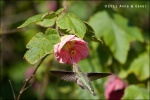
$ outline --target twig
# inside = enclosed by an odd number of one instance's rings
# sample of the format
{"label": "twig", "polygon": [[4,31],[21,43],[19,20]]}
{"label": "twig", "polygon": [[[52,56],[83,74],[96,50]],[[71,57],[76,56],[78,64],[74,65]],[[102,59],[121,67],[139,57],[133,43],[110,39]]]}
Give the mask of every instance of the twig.
{"label": "twig", "polygon": [[41,61],[37,64],[35,69],[33,73],[30,77],[31,78],[26,79],[24,83],[22,88],[21,89],[17,98],[17,100],[19,100],[21,96],[21,94],[31,86],[30,84],[27,88],[26,86],[29,81],[34,77],[37,70],[43,61],[46,57],[45,55],[45,57],[41,59]]}
{"label": "twig", "polygon": [[64,8],[64,12],[66,12],[67,8],[68,4],[67,6],[67,1],[65,0],[63,0],[62,7]]}
{"label": "twig", "polygon": [[15,95],[13,87],[11,81],[9,79],[9,81],[12,91],[14,98],[14,100],[16,100],[16,95]]}
{"label": "twig", "polygon": [[0,32],[0,36],[3,35],[16,33],[21,31],[21,29],[13,29],[11,30],[7,30],[9,31],[3,30]]}

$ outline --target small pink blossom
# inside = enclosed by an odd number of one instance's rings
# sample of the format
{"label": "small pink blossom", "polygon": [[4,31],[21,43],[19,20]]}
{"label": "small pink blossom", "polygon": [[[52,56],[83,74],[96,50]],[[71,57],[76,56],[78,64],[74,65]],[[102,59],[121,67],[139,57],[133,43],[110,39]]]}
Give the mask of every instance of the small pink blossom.
{"label": "small pink blossom", "polygon": [[79,38],[78,38],[74,35],[65,35],[67,36],[63,36],[61,39],[61,42],[55,45],[54,46],[54,51],[56,58],[58,61],[58,62],[62,63],[73,64],[73,62],[77,63],[81,60],[87,57],[89,53],[89,50],[87,44],[83,39]]}
{"label": "small pink blossom", "polygon": [[[28,68],[27,68],[24,74],[24,78],[27,79],[29,79],[32,75],[35,69],[34,67],[30,67]],[[35,79],[34,76],[29,82],[29,83],[33,83]]]}
{"label": "small pink blossom", "polygon": [[57,9],[57,1],[53,0],[54,1],[50,0],[47,2],[47,6],[48,10],[56,11]]}
{"label": "small pink blossom", "polygon": [[[41,86],[40,82],[35,78],[37,77],[33,77],[29,82],[29,84],[31,84],[36,92],[38,89],[40,89],[40,84]],[[35,69],[34,67],[31,67],[27,68],[27,69],[24,74],[24,78],[27,79],[28,79],[32,76]]]}
{"label": "small pink blossom", "polygon": [[111,75],[107,81],[106,80],[105,87],[105,96],[107,100],[121,100],[122,97],[124,93],[124,91],[127,86],[127,84],[121,79],[115,75]]}
{"label": "small pink blossom", "polygon": [[33,73],[35,69],[33,67],[29,67],[29,69],[28,67],[24,74],[24,78],[26,79],[30,78]]}

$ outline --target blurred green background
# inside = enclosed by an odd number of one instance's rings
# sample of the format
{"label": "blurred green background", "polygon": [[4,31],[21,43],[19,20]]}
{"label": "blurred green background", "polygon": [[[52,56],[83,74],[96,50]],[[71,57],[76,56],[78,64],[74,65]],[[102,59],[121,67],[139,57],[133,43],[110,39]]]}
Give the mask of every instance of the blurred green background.
{"label": "blurred green background", "polygon": [[[25,79],[25,78],[29,77],[34,67],[29,64],[23,57],[26,51],[26,45],[33,36],[40,31],[44,31],[46,28],[35,25],[31,25],[27,27],[20,30],[16,28],[21,25],[26,19],[36,14],[43,13],[51,10],[55,11],[65,5],[67,8],[67,12],[73,13],[83,20],[88,22],[92,26],[96,33],[96,36],[102,39],[104,43],[103,44],[90,41],[85,39],[88,43],[90,50],[90,54],[88,58],[81,61],[79,64],[83,72],[110,72],[115,74],[126,81],[130,85],[134,85],[143,89],[149,93],[150,77],[149,70],[150,66],[149,61],[149,1],[114,1],[116,0],[108,1],[100,1],[96,0],[86,1],[79,0],[75,1],[66,1],[65,3],[59,0],[51,1],[42,0],[28,1],[2,0],[4,1],[0,1],[1,15],[1,32],[0,36],[1,46],[1,54],[0,52],[1,60],[1,90],[0,99],[13,99],[12,91],[8,80],[11,80],[16,96],[19,92]],[[97,94],[97,96],[93,96],[87,91],[82,89],[78,86],[76,84],[63,81],[49,74],[49,70],[56,70],[60,69],[65,70],[72,70],[71,66],[63,64],[59,64],[56,60],[53,54],[46,58],[38,70],[35,77],[32,81],[35,83],[23,93],[21,97],[23,99],[105,99],[104,92],[104,82],[108,79],[106,78],[92,82],[92,83]],[[118,6],[120,5],[127,5],[123,8]],[[142,97],[143,96],[148,94],[141,93]],[[133,5],[133,8],[127,7]],[[131,90],[126,92],[132,92]]]}

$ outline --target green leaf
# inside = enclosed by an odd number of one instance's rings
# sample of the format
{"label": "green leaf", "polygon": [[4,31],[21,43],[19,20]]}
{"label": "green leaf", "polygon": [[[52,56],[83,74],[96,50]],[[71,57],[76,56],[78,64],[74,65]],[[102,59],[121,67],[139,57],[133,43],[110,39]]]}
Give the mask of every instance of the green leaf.
{"label": "green leaf", "polygon": [[61,14],[64,10],[64,8],[62,8],[58,9],[55,13],[58,15]]}
{"label": "green leaf", "polygon": [[125,90],[125,93],[123,97],[122,96],[122,100],[127,100],[132,99],[137,100],[141,99],[139,100],[148,100],[149,99],[149,95],[148,91],[144,88],[139,87],[134,85],[132,85],[128,86]]}
{"label": "green leaf", "polygon": [[49,12],[42,16],[43,19],[50,19],[56,17],[57,17],[57,15],[61,14],[64,10],[64,8],[61,8],[59,9],[55,12]]}
{"label": "green leaf", "polygon": [[56,15],[60,15],[64,9],[62,8],[61,8],[55,12],[47,12],[43,14],[38,14],[31,17],[26,20],[23,24],[18,27],[18,28],[22,28],[32,23],[34,23],[39,22],[37,24],[42,26],[45,27],[50,27],[54,25],[55,24],[55,20],[57,20],[54,18],[58,16]]}
{"label": "green leaf", "polygon": [[143,39],[141,31],[136,27],[134,26],[128,26],[128,20],[125,18],[117,14],[114,14],[114,19],[115,23],[119,26],[121,26],[122,29],[126,31],[126,34],[128,34],[128,37],[130,41],[137,41],[135,40],[142,42],[145,40]]}
{"label": "green leaf", "polygon": [[149,73],[149,55],[148,51],[146,52],[145,52],[139,55],[138,58],[137,58],[132,62],[128,71],[127,72],[128,74],[133,73],[137,76],[138,79],[142,81],[142,80],[146,80],[146,79],[150,78]]}
{"label": "green leaf", "polygon": [[100,12],[98,13],[91,18],[89,22],[91,26],[92,26],[95,31],[97,36],[100,37],[104,37],[105,44],[106,43],[109,47],[111,51],[112,51],[115,58],[121,63],[125,63],[127,55],[127,53],[129,49],[129,41],[127,40],[127,36],[125,32],[125,31],[120,28],[115,23],[109,16],[107,13],[108,12]]}
{"label": "green leaf", "polygon": [[122,64],[126,62],[128,52],[129,48],[129,45],[131,41],[136,40],[143,41],[143,37],[142,37],[140,32],[136,27],[132,27],[128,26],[127,21],[126,19],[117,14],[114,14],[114,19],[113,19],[109,16],[107,12],[103,11],[101,12],[99,12],[92,17],[89,21],[89,23],[93,28],[95,32],[97,37],[103,37],[106,44],[110,49],[112,52],[115,58]]}
{"label": "green leaf", "polygon": [[34,16],[33,16],[29,18],[20,26],[17,28],[22,28],[32,23],[34,23],[42,20],[42,18],[43,14],[39,14]]}
{"label": "green leaf", "polygon": [[24,56],[27,61],[31,64],[35,64],[36,63],[41,59],[48,54],[52,53],[53,51],[53,47],[56,43],[60,42],[60,38],[58,32],[55,30],[50,28],[46,30],[45,35],[42,33],[41,32],[36,34],[29,42],[26,47],[29,49],[25,54]]}
{"label": "green leaf", "polygon": [[70,32],[68,33],[72,33],[77,35],[78,37],[83,38],[85,33],[86,33],[86,27],[84,23],[81,21],[83,20],[81,20],[73,14],[69,13],[70,14],[63,14],[59,16],[56,22],[56,23],[60,29],[65,29],[63,30],[67,29],[65,30]]}
{"label": "green leaf", "polygon": [[51,18],[53,19],[45,19],[42,21],[36,23],[39,25],[45,27],[51,27],[55,24],[56,18]]}
{"label": "green leaf", "polygon": [[65,9],[62,8],[58,10],[54,13],[55,12],[50,12],[42,16],[42,18],[45,19],[36,23],[39,25],[45,27],[50,27],[54,25],[55,25],[56,20],[57,16],[58,15]]}
{"label": "green leaf", "polygon": [[98,42],[102,42],[102,40],[101,40],[98,38],[97,38],[93,29],[87,22],[84,22],[85,26],[86,24],[87,30],[85,36],[87,38],[93,41]]}
{"label": "green leaf", "polygon": [[44,14],[43,13],[42,19],[51,19],[56,17],[58,15],[56,13],[52,12],[48,12]]}

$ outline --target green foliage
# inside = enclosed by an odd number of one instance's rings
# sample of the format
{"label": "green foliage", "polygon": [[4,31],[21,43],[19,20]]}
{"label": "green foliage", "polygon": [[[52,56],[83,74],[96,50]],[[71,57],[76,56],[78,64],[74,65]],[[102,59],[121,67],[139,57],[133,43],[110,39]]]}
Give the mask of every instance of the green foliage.
{"label": "green foliage", "polygon": [[42,20],[42,16],[45,14],[40,14],[33,16],[27,19],[23,24],[18,27],[18,28],[22,28],[25,27],[30,24],[33,23],[37,22]]}
{"label": "green foliage", "polygon": [[149,95],[148,91],[144,88],[139,87],[135,85],[131,85],[126,88],[124,96],[123,95],[122,100],[129,99],[139,100],[138,99],[144,100],[148,100],[149,99]]}
{"label": "green foliage", "polygon": [[38,25],[45,27],[51,27],[55,24],[56,18],[51,18],[53,19],[45,19],[42,21],[37,22]]}
{"label": "green foliage", "polygon": [[87,22],[84,22],[87,28],[86,32],[85,37],[91,40],[92,41],[98,42],[102,42],[102,40],[101,40],[98,38],[97,38],[93,29]]}
{"label": "green foliage", "polygon": [[127,72],[128,74],[133,73],[135,74],[138,79],[142,81],[143,80],[144,80],[148,79],[150,74],[149,73],[149,52],[147,52],[149,51],[145,52],[139,55],[139,57],[138,57],[131,63],[130,67]]}
{"label": "green foliage", "polygon": [[70,32],[68,33],[72,33],[77,35],[78,37],[83,38],[85,33],[86,33],[86,27],[82,20],[81,20],[73,14],[69,13],[70,14],[63,14],[59,16],[56,22],[59,28],[60,26],[60,29],[66,29],[66,30]]}
{"label": "green foliage", "polygon": [[[63,13],[62,15],[62,13],[64,9],[62,8],[54,12],[48,12],[43,14],[39,14],[29,18],[20,26],[17,28],[22,28],[29,25],[29,24],[34,23],[35,23],[41,26],[46,27],[51,27],[55,25],[56,23],[59,28],[61,28],[58,30],[62,30],[66,31],[62,34],[69,34],[71,33],[76,35],[81,38],[83,38],[86,33],[86,37],[93,41],[100,42],[101,40],[96,37],[95,34],[95,33],[91,26],[86,23],[85,23],[76,16],[75,15],[70,13],[69,14]],[[24,57],[30,64],[34,64],[36,63],[42,58],[46,55],[51,53],[53,48],[52,46],[58,42],[57,40],[59,33],[55,32],[53,32],[58,34],[55,34],[57,38],[51,39],[52,38],[48,38],[47,31],[45,35],[43,33],[39,33],[34,36],[27,45],[26,47],[29,49],[26,53]],[[51,36],[53,37],[51,32]],[[53,43],[54,41],[54,44]]]}
{"label": "green foliage", "polygon": [[114,18],[111,18],[106,11],[101,11],[103,12],[99,12],[92,17],[89,21],[89,23],[93,28],[96,33],[96,36],[99,37],[103,37],[106,44],[110,49],[115,58],[122,64],[126,62],[127,56],[129,49],[129,45],[131,41],[136,40],[143,41],[143,39],[139,30],[135,27],[131,27],[127,25],[127,19],[124,18],[117,14],[114,14]]}
{"label": "green foliage", "polygon": [[[10,76],[10,79],[18,83],[22,81],[24,79],[24,75],[27,68],[28,68],[27,65],[28,65],[27,62],[23,61],[25,62],[19,62],[13,65],[13,66],[17,66],[14,68],[13,67],[8,70],[7,71]],[[19,69],[19,70],[18,71],[18,69]],[[17,78],[16,79],[16,77],[17,77]]]}
{"label": "green foliage", "polygon": [[42,58],[48,54],[52,53],[53,51],[53,46],[60,41],[60,38],[57,31],[53,29],[50,28],[46,30],[45,35],[41,32],[36,34],[29,42],[26,47],[29,49],[25,54],[25,56],[24,56],[27,61],[31,64],[35,64],[36,63]]}
{"label": "green foliage", "polygon": [[[136,1],[123,2],[91,1],[60,1],[58,0],[53,2],[49,1],[31,2],[24,1],[22,2],[18,2],[3,1],[2,5],[2,12],[1,16],[3,25],[2,34],[2,48],[1,52],[2,60],[2,80],[1,84],[2,89],[2,93],[0,96],[1,99],[13,99],[13,96],[10,85],[8,81],[10,79],[16,94],[18,94],[22,86],[24,79],[24,75],[28,68],[37,66],[32,66],[29,64],[34,64],[41,60],[44,56],[48,55],[38,69],[32,83],[39,83],[35,84],[22,93],[21,99],[40,99],[43,95],[44,99],[105,99],[104,93],[105,91],[104,84],[107,79],[107,77],[92,82],[96,95],[95,97],[87,91],[81,88],[74,83],[71,83],[60,80],[48,73],[45,73],[51,70],[68,70],[72,71],[72,66],[65,64],[61,64],[57,62],[54,54],[53,53],[53,45],[60,42],[60,37],[65,35],[72,34],[84,39],[88,42],[89,52],[90,50],[89,56],[78,63],[83,72],[105,72],[114,73],[121,78],[126,80],[129,86],[125,89],[125,93],[122,99],[149,99],[148,89],[150,85],[149,76],[149,33],[149,1],[143,1],[142,2]],[[127,5],[146,5],[146,8],[110,8],[106,8],[105,5],[118,5],[122,4]],[[20,28],[24,28],[23,31],[18,30],[16,32],[10,30],[16,29],[16,27]],[[68,9],[58,9],[61,5],[66,6]],[[28,18],[31,14],[33,15],[37,13],[40,13],[32,17]],[[21,26],[20,23],[24,20],[27,19]],[[4,29],[8,29],[8,34],[6,34]],[[56,12],[50,11],[51,7]],[[26,50],[24,44],[27,44],[26,48],[29,50]],[[27,61],[27,62],[23,59],[23,55]],[[31,80],[26,86],[30,85]],[[30,26],[32,27],[25,28],[23,27]],[[18,39],[22,41],[20,43]],[[43,87],[46,88],[44,91]],[[103,45],[101,42],[102,39]]]}
{"label": "green foliage", "polygon": [[62,13],[63,10],[65,10],[62,8],[58,10],[54,13],[48,13],[42,16],[43,20],[36,23],[39,25],[45,27],[51,27],[55,25],[56,19],[58,17],[55,17]]}
{"label": "green foliage", "polygon": [[54,25],[56,20],[57,15],[61,14],[64,9],[62,8],[58,10],[54,13],[55,12],[47,12],[43,14],[38,14],[27,19],[23,24],[18,27],[18,28],[22,28],[27,26],[32,23],[36,23],[37,21],[37,24],[42,26],[45,27],[50,27]]}

